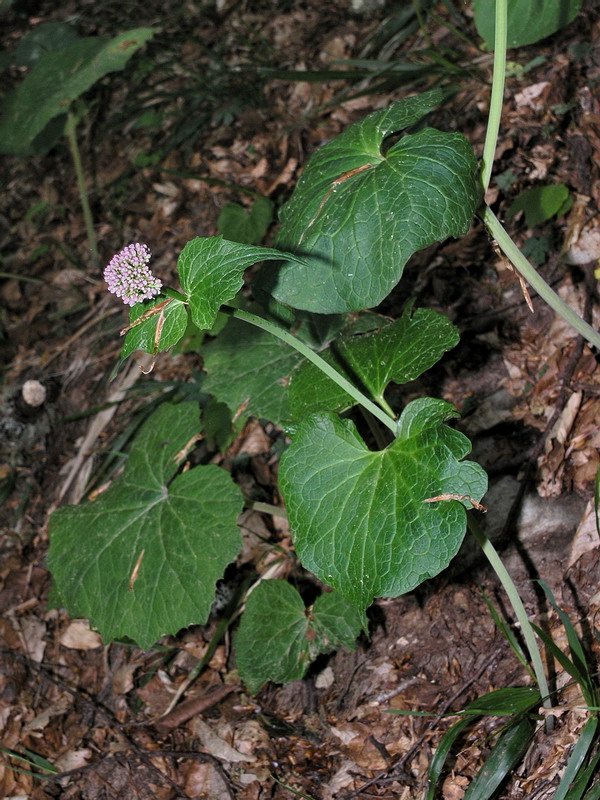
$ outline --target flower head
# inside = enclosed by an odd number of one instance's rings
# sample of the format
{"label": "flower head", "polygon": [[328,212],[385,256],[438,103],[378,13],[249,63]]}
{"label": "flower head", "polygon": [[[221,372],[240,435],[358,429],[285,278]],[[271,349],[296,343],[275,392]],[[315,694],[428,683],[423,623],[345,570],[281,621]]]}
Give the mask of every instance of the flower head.
{"label": "flower head", "polygon": [[161,280],[153,276],[147,266],[152,254],[146,244],[135,243],[127,246],[114,256],[104,271],[104,278],[108,285],[109,291],[122,298],[125,303],[132,306],[137,303],[159,294],[162,284]]}

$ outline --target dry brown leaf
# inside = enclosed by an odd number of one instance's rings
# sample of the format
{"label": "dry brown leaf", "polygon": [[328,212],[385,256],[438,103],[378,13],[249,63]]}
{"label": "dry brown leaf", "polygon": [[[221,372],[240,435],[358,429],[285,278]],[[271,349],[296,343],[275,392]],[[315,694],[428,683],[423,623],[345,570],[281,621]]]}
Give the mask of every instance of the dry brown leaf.
{"label": "dry brown leaf", "polygon": [[236,749],[215,732],[211,726],[199,717],[195,717],[190,723],[190,727],[194,736],[197,736],[205,750],[219,760],[230,763],[247,762],[255,762],[256,756],[251,753],[243,753]]}
{"label": "dry brown leaf", "polygon": [[60,644],[66,648],[82,650],[91,650],[102,646],[102,637],[96,632],[91,630],[88,620],[75,620],[70,623],[60,636]]}
{"label": "dry brown leaf", "polygon": [[600,546],[600,536],[597,529],[595,505],[593,498],[589,500],[574,537],[571,547],[567,566],[570,567],[577,562],[582,555]]}

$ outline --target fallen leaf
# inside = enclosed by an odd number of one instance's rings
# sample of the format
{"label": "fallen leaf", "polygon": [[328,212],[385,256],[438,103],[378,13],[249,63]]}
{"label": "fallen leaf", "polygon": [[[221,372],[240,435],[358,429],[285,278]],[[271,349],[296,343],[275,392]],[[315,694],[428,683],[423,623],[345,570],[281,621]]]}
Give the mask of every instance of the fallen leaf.
{"label": "fallen leaf", "polygon": [[100,636],[97,632],[91,630],[87,620],[76,620],[71,622],[60,638],[61,645],[70,649],[87,650],[91,650],[102,646],[102,640]]}

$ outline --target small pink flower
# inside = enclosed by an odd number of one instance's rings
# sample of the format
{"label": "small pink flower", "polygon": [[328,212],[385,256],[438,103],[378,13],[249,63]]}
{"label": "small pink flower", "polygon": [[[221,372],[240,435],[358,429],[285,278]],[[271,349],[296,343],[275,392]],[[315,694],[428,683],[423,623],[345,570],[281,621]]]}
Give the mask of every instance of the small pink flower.
{"label": "small pink flower", "polygon": [[104,271],[104,278],[108,286],[109,291],[115,294],[130,306],[159,294],[162,286],[161,280],[153,276],[147,266],[152,254],[146,244],[135,243],[127,246],[114,256]]}

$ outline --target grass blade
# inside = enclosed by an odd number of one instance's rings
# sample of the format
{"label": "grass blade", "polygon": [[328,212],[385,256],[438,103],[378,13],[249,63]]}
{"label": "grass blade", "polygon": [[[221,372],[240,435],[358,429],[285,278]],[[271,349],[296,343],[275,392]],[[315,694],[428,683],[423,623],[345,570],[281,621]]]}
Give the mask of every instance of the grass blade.
{"label": "grass blade", "polygon": [[474,701],[465,708],[464,714],[475,714],[493,716],[510,716],[524,714],[539,706],[542,699],[538,687],[510,687],[492,691]]}
{"label": "grass blade", "polygon": [[[600,780],[594,784],[584,797],[583,800],[600,800]],[[597,767],[597,760],[596,765]]]}
{"label": "grass blade", "polygon": [[465,728],[473,723],[473,718],[466,717],[461,719],[452,726],[443,736],[438,745],[430,764],[428,776],[428,788],[426,800],[434,800],[435,796],[435,789],[440,777],[447,758],[456,740]]}
{"label": "grass blade", "polygon": [[592,698],[588,696],[585,678],[580,671],[577,666],[555,643],[549,635],[535,624],[531,623],[534,630],[546,647],[563,668],[580,686],[587,704],[593,706]]}
{"label": "grass blade", "polygon": [[464,796],[464,800],[489,800],[494,793],[525,754],[535,730],[533,723],[527,718],[521,718],[504,732],[493,748],[485,763],[469,786]]}
{"label": "grass blade", "polygon": [[521,647],[511,627],[503,617],[498,612],[488,596],[487,593],[483,592],[483,597],[492,618],[497,627],[506,639],[521,664],[535,681],[535,676],[529,664],[528,660]]}
{"label": "grass blade", "polygon": [[434,800],[436,786],[447,758],[456,740],[465,728],[473,724],[475,716],[507,716],[520,715],[538,707],[541,703],[541,698],[537,687],[513,687],[493,691],[475,700],[462,711],[463,717],[446,732],[440,741],[430,764],[428,778],[428,791],[425,800]]}
{"label": "grass blade", "polygon": [[568,641],[571,652],[572,659],[581,672],[585,674],[588,681],[591,683],[591,677],[589,673],[586,656],[579,638],[569,617],[557,604],[551,589],[542,579],[537,581],[544,591],[549,601],[559,616],[567,634]]}
{"label": "grass blade", "polygon": [[565,800],[580,800],[583,796],[583,800],[598,800],[600,797],[600,781],[596,781],[591,787],[584,797],[583,794],[588,786],[590,779],[596,775],[600,764],[600,751],[598,751],[585,767],[578,774],[575,780],[571,785],[567,794]]}
{"label": "grass blade", "polygon": [[[581,768],[590,750],[593,745],[598,725],[598,719],[595,715],[587,721],[570,755],[567,766],[563,774],[553,800],[565,800],[569,794],[580,773]],[[571,795],[574,799],[577,794]]]}

